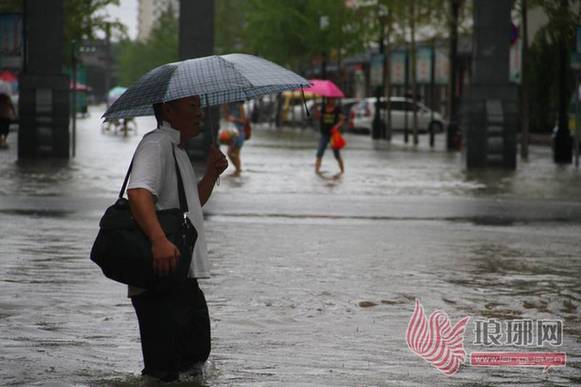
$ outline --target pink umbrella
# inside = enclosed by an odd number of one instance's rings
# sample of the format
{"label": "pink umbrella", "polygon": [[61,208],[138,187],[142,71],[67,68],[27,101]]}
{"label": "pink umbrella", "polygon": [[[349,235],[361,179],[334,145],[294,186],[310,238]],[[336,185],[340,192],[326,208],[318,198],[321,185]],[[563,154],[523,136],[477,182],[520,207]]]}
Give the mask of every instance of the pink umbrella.
{"label": "pink umbrella", "polygon": [[343,98],[344,94],[341,89],[330,80],[322,80],[314,79],[309,81],[311,84],[311,86],[307,88],[303,88],[305,93],[311,93],[325,97],[336,98]]}

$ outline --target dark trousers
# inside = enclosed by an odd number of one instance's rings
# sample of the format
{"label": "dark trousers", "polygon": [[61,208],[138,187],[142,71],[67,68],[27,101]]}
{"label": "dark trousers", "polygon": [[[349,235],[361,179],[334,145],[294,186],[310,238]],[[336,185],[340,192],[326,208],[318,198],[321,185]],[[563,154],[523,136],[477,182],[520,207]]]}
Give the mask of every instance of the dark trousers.
{"label": "dark trousers", "polygon": [[152,376],[165,381],[177,380],[180,371],[184,371],[196,363],[206,361],[209,355],[211,346],[210,324],[208,310],[203,292],[199,287],[196,279],[188,279],[183,285],[167,294],[156,294],[150,291],[131,298],[138,318],[145,367],[141,374]]}
{"label": "dark trousers", "polygon": [[4,136],[7,137],[9,133],[9,128],[12,121],[6,118],[0,118],[0,136]]}

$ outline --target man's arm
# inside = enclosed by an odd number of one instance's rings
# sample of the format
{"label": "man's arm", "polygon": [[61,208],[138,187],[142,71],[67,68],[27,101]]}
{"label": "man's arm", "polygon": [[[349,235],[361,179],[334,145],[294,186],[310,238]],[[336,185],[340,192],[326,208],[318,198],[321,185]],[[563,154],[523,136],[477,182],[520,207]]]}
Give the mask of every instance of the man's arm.
{"label": "man's arm", "polygon": [[205,175],[198,184],[198,194],[201,206],[204,206],[211,194],[217,180],[220,175],[227,167],[228,163],[223,153],[212,144],[209,149],[208,158]]}
{"label": "man's arm", "polygon": [[212,192],[218,177],[218,175],[212,175],[207,173],[198,183],[198,193],[200,201],[200,205],[203,207],[211,195]]}
{"label": "man's arm", "polygon": [[127,192],[132,213],[137,223],[152,243],[153,265],[154,271],[160,274],[165,274],[172,271],[176,268],[177,262],[180,252],[178,248],[166,238],[165,234],[158,220],[152,194],[147,190],[139,187],[135,189],[128,189]]}
{"label": "man's arm", "polygon": [[339,119],[336,125],[335,126],[340,130],[343,126],[345,122],[345,116],[342,114],[340,114],[339,117]]}

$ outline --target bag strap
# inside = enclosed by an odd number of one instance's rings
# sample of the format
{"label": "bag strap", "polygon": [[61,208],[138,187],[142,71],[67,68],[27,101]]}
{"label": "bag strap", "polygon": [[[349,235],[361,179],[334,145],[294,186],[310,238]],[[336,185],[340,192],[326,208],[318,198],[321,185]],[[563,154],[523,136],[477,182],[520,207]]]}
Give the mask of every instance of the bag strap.
{"label": "bag strap", "polygon": [[180,210],[184,213],[188,212],[187,198],[186,197],[181,174],[175,153],[175,146],[172,142],[172,152],[174,160],[178,187],[178,197],[180,206]]}
{"label": "bag strap", "polygon": [[[174,160],[177,180],[178,191],[178,195],[180,210],[185,213],[189,211],[181,174],[175,153],[175,144],[172,143],[172,152]],[[125,191],[132,169],[134,159],[132,159],[124,180],[123,184],[118,196],[121,200]]]}

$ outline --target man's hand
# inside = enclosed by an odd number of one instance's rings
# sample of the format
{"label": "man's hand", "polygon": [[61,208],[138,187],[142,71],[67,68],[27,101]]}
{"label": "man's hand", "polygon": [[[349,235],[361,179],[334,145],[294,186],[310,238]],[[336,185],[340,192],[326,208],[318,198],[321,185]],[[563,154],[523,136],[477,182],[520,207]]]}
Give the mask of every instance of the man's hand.
{"label": "man's hand", "polygon": [[206,171],[206,175],[213,177],[218,177],[226,170],[228,166],[228,162],[224,154],[214,145],[210,145],[209,150]]}
{"label": "man's hand", "polygon": [[153,267],[155,273],[163,276],[174,271],[176,269],[180,255],[181,255],[179,249],[165,237],[160,238],[152,241]]}
{"label": "man's hand", "polygon": [[153,258],[153,268],[154,272],[160,275],[166,275],[176,269],[180,253],[179,249],[167,239],[157,217],[155,210],[155,206],[152,194],[148,190],[141,188],[127,190],[127,193],[132,213],[136,221],[150,240]]}
{"label": "man's hand", "polygon": [[198,194],[201,206],[205,204],[209,198],[213,190],[215,184],[220,175],[224,172],[228,166],[228,162],[224,154],[214,145],[210,145],[209,149],[205,176],[198,183]]}

